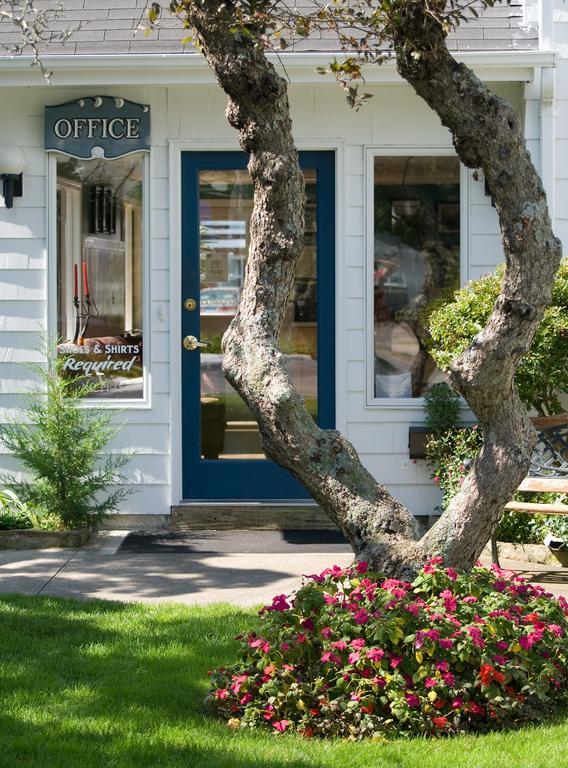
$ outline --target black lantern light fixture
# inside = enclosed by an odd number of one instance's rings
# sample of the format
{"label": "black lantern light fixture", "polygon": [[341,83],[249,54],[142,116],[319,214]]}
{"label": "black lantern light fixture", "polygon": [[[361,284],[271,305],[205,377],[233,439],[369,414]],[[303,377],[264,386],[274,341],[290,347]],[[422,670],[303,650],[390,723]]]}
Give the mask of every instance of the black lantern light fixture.
{"label": "black lantern light fixture", "polygon": [[26,158],[22,149],[16,145],[12,144],[0,146],[0,179],[3,184],[3,195],[5,203],[5,207],[9,209],[13,207],[13,197],[22,197],[23,191],[23,174],[26,168]]}

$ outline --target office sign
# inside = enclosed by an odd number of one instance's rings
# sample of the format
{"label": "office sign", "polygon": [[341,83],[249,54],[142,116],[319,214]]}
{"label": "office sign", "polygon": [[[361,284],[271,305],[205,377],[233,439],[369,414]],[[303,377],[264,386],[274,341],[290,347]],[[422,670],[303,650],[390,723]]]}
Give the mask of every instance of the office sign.
{"label": "office sign", "polygon": [[55,150],[73,157],[83,159],[101,158],[112,159],[136,152],[150,150],[150,108],[118,97],[97,96],[83,98],[52,107],[45,107],[45,150]]}

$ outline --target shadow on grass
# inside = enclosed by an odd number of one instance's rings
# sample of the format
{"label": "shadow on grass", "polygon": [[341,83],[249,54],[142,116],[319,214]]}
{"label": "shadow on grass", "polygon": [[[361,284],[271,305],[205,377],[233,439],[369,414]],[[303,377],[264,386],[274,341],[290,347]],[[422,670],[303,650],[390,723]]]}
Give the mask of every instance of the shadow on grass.
{"label": "shadow on grass", "polygon": [[[204,713],[203,700],[208,686],[207,670],[234,661],[236,654],[235,632],[251,628],[255,624],[254,612],[223,606],[190,609],[173,605],[154,607],[94,601],[87,603],[46,598],[0,597],[0,696],[3,701],[0,716],[0,764],[5,765],[95,768],[101,766],[167,766],[263,768],[267,762],[254,759],[254,747],[232,750],[236,736]],[[273,765],[309,765],[303,762],[280,761],[275,754]]]}

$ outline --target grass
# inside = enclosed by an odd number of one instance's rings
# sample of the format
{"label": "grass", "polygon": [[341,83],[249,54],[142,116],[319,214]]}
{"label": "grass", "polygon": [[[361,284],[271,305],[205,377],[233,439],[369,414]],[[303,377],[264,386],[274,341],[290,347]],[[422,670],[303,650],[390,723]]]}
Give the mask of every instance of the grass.
{"label": "grass", "polygon": [[255,613],[224,605],[190,608],[178,605],[157,606],[6,596],[0,598],[0,768],[211,768],[441,768],[554,768],[565,765],[568,725],[565,718],[516,732],[441,740],[400,740],[386,744],[306,741],[294,736],[277,737],[269,733],[232,731],[205,715],[202,704],[207,687],[207,669],[232,661],[236,652],[235,634],[254,625]]}

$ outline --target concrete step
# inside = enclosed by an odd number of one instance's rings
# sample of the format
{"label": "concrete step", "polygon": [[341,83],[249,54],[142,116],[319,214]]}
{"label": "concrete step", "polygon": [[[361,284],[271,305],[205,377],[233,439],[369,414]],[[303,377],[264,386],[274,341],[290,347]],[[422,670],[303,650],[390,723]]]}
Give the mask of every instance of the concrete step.
{"label": "concrete step", "polygon": [[206,530],[259,529],[285,530],[289,529],[302,530],[336,530],[336,526],[319,506],[314,504],[266,503],[245,502],[241,503],[188,503],[172,507],[171,531]]}

